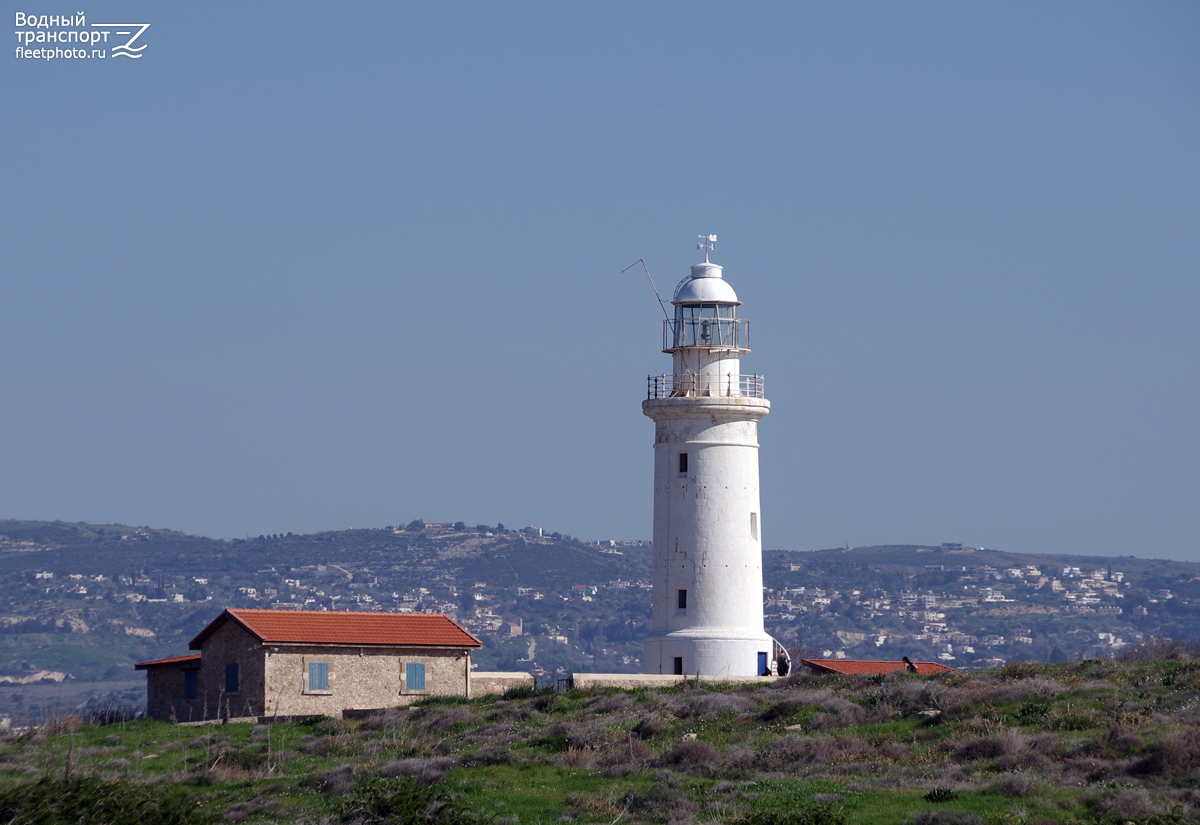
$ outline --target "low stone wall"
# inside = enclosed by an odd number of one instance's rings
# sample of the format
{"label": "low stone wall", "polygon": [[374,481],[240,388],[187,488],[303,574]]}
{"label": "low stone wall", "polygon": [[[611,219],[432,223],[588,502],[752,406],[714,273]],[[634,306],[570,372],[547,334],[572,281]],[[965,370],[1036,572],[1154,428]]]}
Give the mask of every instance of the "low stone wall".
{"label": "low stone wall", "polygon": [[778,677],[772,676],[746,676],[742,677],[662,674],[593,674],[576,672],[572,676],[572,687],[581,690],[595,688],[614,687],[624,689],[631,689],[657,687],[668,687],[685,682],[716,683],[726,684],[757,683],[767,684],[775,681]]}
{"label": "low stone wall", "polygon": [[534,677],[530,673],[512,672],[495,672],[473,671],[470,676],[470,695],[474,697],[483,696],[489,694],[502,694],[510,688],[520,686],[534,687],[535,683]]}

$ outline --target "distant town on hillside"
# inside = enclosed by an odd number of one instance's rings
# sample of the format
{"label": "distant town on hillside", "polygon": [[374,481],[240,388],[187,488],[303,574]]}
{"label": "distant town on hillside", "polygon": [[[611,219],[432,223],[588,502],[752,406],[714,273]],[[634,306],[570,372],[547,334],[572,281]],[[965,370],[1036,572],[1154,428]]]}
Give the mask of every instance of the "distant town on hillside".
{"label": "distant town on hillside", "polygon": [[[641,645],[650,617],[650,542],[642,540],[583,541],[542,528],[416,521],[378,528],[220,540],[142,526],[0,520],[0,713],[30,712],[42,702],[107,701],[116,695],[136,700],[141,684],[132,663],[177,654],[224,607],[434,612],[450,614],[485,643],[472,660],[482,670],[525,670],[537,674],[641,671]],[[983,668],[1020,660],[1070,660],[1108,655],[1149,636],[1200,639],[1200,564],[1164,560],[1026,554],[942,543],[763,553],[766,629],[787,646],[793,657],[936,660],[957,668]]]}

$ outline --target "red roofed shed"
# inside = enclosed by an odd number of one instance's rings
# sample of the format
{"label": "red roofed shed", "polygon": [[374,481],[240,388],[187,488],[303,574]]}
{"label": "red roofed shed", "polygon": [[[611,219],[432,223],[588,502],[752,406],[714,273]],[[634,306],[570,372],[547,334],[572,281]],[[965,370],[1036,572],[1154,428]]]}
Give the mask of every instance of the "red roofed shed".
{"label": "red roofed shed", "polygon": [[880,675],[907,668],[918,675],[926,676],[951,671],[955,669],[942,664],[931,662],[919,662],[864,660],[834,659],[800,659],[801,666],[809,667],[814,673],[833,673],[845,675],[855,675],[859,674]]}

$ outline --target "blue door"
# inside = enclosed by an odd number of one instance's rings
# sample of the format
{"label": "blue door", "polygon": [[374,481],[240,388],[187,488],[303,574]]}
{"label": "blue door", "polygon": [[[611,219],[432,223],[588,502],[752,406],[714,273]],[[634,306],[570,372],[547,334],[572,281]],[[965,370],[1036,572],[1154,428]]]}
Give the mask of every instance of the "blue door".
{"label": "blue door", "polygon": [[770,670],[768,664],[768,654],[765,652],[758,652],[758,669],[757,671],[759,675],[770,675]]}

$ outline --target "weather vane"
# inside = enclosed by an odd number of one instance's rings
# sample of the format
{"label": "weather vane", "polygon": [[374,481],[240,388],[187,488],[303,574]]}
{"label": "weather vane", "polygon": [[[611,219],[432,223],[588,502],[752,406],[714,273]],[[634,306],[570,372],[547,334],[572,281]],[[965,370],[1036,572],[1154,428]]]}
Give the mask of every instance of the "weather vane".
{"label": "weather vane", "polygon": [[705,263],[709,263],[709,252],[715,249],[715,244],[717,241],[717,235],[712,234],[708,235],[699,235],[700,242],[696,247],[705,251]]}

